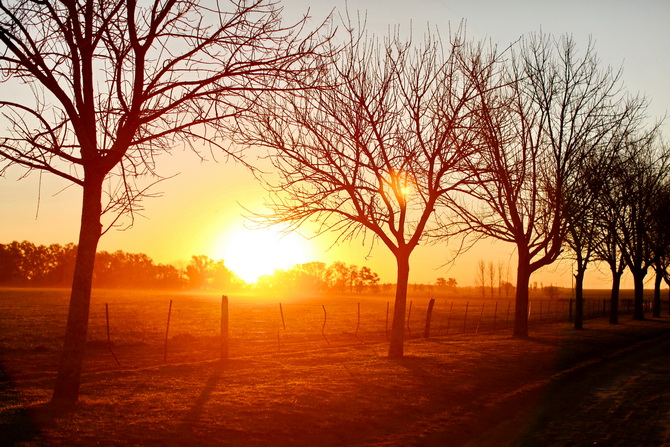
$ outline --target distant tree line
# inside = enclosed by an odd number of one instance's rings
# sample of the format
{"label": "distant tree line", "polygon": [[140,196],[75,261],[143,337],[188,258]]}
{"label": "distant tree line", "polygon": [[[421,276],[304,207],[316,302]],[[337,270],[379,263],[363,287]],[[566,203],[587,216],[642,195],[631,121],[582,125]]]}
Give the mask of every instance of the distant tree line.
{"label": "distant tree line", "polygon": [[[185,271],[169,264],[157,264],[145,254],[128,253],[121,251],[110,252],[102,251],[97,253],[92,286],[100,288],[161,288],[166,289],[203,288],[210,284],[219,285],[223,282],[233,282],[234,274],[224,267],[221,260],[218,265],[212,261],[205,263],[198,257],[194,256]],[[19,242],[15,241],[8,244],[0,244],[0,285],[9,286],[64,287],[71,286],[77,246],[71,243],[63,246],[58,244],[44,245],[36,245],[28,241]]]}
{"label": "distant tree line", "polygon": [[[157,264],[144,253],[129,253],[119,250],[114,252],[100,251],[96,255],[93,284],[97,288],[124,288],[181,290],[186,289],[231,291],[246,288],[255,288],[265,291],[297,291],[317,293],[326,292],[348,293],[375,292],[380,290],[380,277],[368,267],[360,267],[337,261],[329,265],[322,262],[313,262],[297,265],[287,270],[277,270],[271,275],[262,276],[255,285],[247,284],[225,265],[223,260],[214,260],[204,255],[192,256],[185,268],[179,268],[171,264]],[[77,246],[73,244],[36,245],[28,241],[15,241],[7,244],[0,244],[0,286],[67,287],[71,285]]]}
{"label": "distant tree line", "polygon": [[288,270],[277,270],[271,275],[261,276],[258,281],[256,287],[262,290],[285,291],[318,292],[351,293],[374,292],[380,291],[380,279],[377,273],[371,271],[369,267],[359,267],[355,265],[348,265],[340,261],[336,261],[329,265],[322,262],[311,262],[297,265]]}

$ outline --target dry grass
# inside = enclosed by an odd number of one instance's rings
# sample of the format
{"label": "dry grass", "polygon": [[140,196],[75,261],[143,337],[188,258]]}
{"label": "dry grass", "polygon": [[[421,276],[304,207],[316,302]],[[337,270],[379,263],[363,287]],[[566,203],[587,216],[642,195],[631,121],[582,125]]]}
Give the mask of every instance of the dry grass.
{"label": "dry grass", "polygon": [[[585,331],[574,332],[566,323],[535,327],[528,339],[514,339],[505,331],[411,340],[407,343],[405,359],[387,360],[385,343],[342,341],[328,346],[321,339],[318,311],[306,328],[317,327],[316,336],[287,352],[243,352],[243,344],[237,346],[232,359],[222,362],[214,361],[206,343],[197,350],[199,338],[216,331],[218,321],[212,316],[213,329],[201,323],[202,335],[176,343],[167,363],[162,365],[162,350],[151,340],[164,337],[164,328],[126,316],[129,325],[145,324],[127,340],[135,340],[139,334],[147,337],[143,344],[118,345],[122,366],[117,368],[105,347],[92,345],[86,365],[79,407],[67,414],[53,414],[47,404],[53,384],[57,350],[55,342],[41,338],[56,332],[62,310],[57,301],[46,307],[43,299],[22,302],[35,315],[50,315],[55,321],[42,320],[43,332],[32,326],[34,318],[15,309],[13,331],[8,334],[6,319],[0,335],[1,357],[4,376],[0,382],[0,439],[22,445],[287,445],[413,445],[435,440],[435,445],[459,445],[521,404],[526,407],[541,399],[542,386],[558,372],[668,330],[668,319],[646,322],[625,321],[615,328],[598,319],[589,322]],[[43,292],[53,300],[58,291]],[[6,299],[2,304],[8,312],[12,307]],[[312,306],[308,301],[294,306]],[[248,304],[257,310],[263,305]],[[147,359],[147,350],[156,352]]]}

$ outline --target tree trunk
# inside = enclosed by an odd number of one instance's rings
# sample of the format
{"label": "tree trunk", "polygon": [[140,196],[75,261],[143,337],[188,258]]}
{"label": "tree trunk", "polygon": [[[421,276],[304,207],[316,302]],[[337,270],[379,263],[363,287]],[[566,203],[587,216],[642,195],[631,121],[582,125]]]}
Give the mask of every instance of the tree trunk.
{"label": "tree trunk", "polygon": [[662,285],[664,271],[659,268],[655,270],[656,274],[655,281],[654,293],[653,306],[652,312],[653,317],[661,317],[661,283]]}
{"label": "tree trunk", "polygon": [[101,236],[101,208],[102,178],[98,181],[86,181],[83,190],[82,213],[79,240],[72,286],[66,330],[57,377],[52,398],[52,402],[58,405],[70,406],[76,403],[78,399],[87,335],[92,281],[95,257],[99,240]]}
{"label": "tree trunk", "polygon": [[390,341],[389,350],[388,354],[389,358],[399,358],[403,357],[404,351],[404,341],[405,323],[406,303],[408,286],[409,270],[409,255],[399,252],[395,253],[397,262],[397,280],[393,319]]}
{"label": "tree trunk", "polygon": [[526,259],[519,256],[519,261],[517,271],[517,284],[515,310],[515,315],[513,336],[518,337],[528,337],[528,311],[529,293],[530,271],[529,263]]}
{"label": "tree trunk", "polygon": [[631,269],[631,273],[633,274],[634,286],[634,301],[633,320],[645,320],[644,311],[644,278],[646,275],[646,270],[640,269]]}
{"label": "tree trunk", "polygon": [[612,287],[610,301],[610,311],[609,320],[610,324],[618,324],[619,295],[620,285],[622,272],[618,272],[613,270],[612,273]]}
{"label": "tree trunk", "polygon": [[584,306],[583,293],[583,285],[585,273],[585,268],[579,265],[579,262],[577,268],[577,272],[575,275],[575,314],[574,329],[580,330],[583,329],[583,310]]}

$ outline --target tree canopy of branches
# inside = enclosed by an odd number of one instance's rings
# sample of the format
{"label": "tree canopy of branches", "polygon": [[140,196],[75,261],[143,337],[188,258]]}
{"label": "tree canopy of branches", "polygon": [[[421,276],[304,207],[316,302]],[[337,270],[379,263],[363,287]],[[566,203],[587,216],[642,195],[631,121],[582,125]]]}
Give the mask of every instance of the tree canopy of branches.
{"label": "tree canopy of branches", "polygon": [[614,216],[616,228],[617,244],[621,256],[632,275],[635,289],[633,319],[644,319],[644,280],[649,268],[653,266],[658,255],[660,260],[664,255],[663,241],[667,236],[668,228],[662,228],[663,216],[667,216],[668,210],[664,191],[667,186],[670,166],[670,152],[658,139],[658,135],[652,134],[648,139],[631,143],[629,150],[634,156],[628,158],[620,177],[622,195]]}
{"label": "tree canopy of branches", "polygon": [[230,1],[226,10],[189,0],[138,2],[134,0],[1,0],[0,5],[0,71],[4,80],[26,84],[34,95],[0,102],[8,132],[0,141],[0,155],[6,162],[0,170],[14,164],[51,173],[83,187],[80,235],[64,346],[52,402],[69,405],[77,401],[87,328],[92,275],[97,244],[103,232],[102,215],[110,211],[113,224],[124,211],[132,216],[146,190],[135,181],[155,174],[155,156],[176,146],[225,150],[221,121],[242,111],[259,91],[294,87],[293,82],[309,72],[320,44],[315,35],[303,32],[304,20],[289,26],[283,25],[273,0]]}
{"label": "tree canopy of branches", "polygon": [[[626,169],[626,165],[621,163],[624,158],[635,157],[629,151],[632,144],[648,140],[655,131],[642,131],[642,112],[647,103],[637,99],[622,104],[628,108],[619,111],[620,121],[614,123],[609,134],[602,136],[600,144],[584,158],[581,166],[567,184],[563,205],[567,226],[565,244],[569,251],[568,256],[574,257],[575,267],[575,310],[574,325],[576,329],[583,329],[583,285],[587,266],[597,255],[598,246],[609,238],[605,220],[612,210],[606,208],[612,206],[616,208],[616,204],[608,199],[609,189],[617,180],[611,178]],[[612,262],[608,265],[614,274],[621,266],[617,264],[617,251],[614,247]],[[618,310],[618,284],[617,293],[611,297],[612,305]]]}
{"label": "tree canopy of branches", "polygon": [[465,65],[477,58],[473,51],[468,60],[461,32],[454,36],[444,55],[441,42],[428,36],[422,46],[416,46],[393,35],[381,41],[352,35],[350,43],[320,76],[321,81],[334,88],[308,90],[301,95],[268,97],[265,101],[263,113],[249,115],[238,136],[243,143],[270,148],[270,158],[279,175],[268,180],[270,214],[258,215],[266,222],[287,224],[294,228],[313,220],[321,223],[316,232],[336,231],[339,242],[357,237],[383,243],[394,255],[397,266],[397,284],[389,352],[390,358],[403,356],[404,320],[411,254],[433,224],[438,201],[465,181],[461,164],[473,151],[472,112],[470,108],[476,90],[465,74]]}
{"label": "tree canopy of branches", "polygon": [[570,37],[556,39],[548,35],[536,34],[522,39],[518,49],[512,49],[509,62],[500,59],[501,69],[491,71],[479,80],[480,100],[480,149],[470,168],[475,181],[470,192],[475,204],[461,208],[462,222],[470,231],[514,244],[518,260],[514,335],[526,336],[528,332],[528,287],[531,274],[556,260],[561,253],[568,229],[565,204],[570,186],[580,174],[588,159],[634,117],[640,108],[635,100],[628,101],[621,91],[618,73],[600,69],[592,45],[580,56],[574,42]]}

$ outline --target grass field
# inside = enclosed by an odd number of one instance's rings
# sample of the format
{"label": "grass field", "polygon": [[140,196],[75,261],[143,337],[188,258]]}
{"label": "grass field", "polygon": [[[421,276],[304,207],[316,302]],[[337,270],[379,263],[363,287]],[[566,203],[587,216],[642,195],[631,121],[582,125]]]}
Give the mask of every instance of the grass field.
{"label": "grass field", "polygon": [[[490,410],[490,403],[513,396],[527,381],[541,378],[573,363],[618,347],[660,328],[622,318],[622,325],[611,327],[601,318],[587,321],[587,331],[573,332],[558,302],[532,305],[530,339],[514,339],[504,327],[507,302],[498,304],[498,314],[494,314],[496,300],[476,301],[463,296],[453,298],[436,296],[431,339],[422,339],[429,296],[413,296],[405,360],[386,360],[385,334],[388,296],[306,297],[302,299],[257,299],[247,296],[230,296],[230,360],[218,363],[220,299],[218,295],[96,291],[92,303],[90,334],[79,407],[69,415],[53,415],[48,409],[67,308],[67,290],[0,290],[0,359],[2,363],[0,419],[0,437],[13,445],[369,445],[414,445],[421,435],[435,428],[454,430],[453,439],[465,441],[477,428],[473,425]],[[117,365],[107,343],[106,308],[109,312],[111,346],[121,365]],[[169,301],[172,305],[166,362],[164,349]],[[602,302],[599,291],[591,294],[595,303]],[[493,314],[499,330],[493,331]],[[595,315],[603,310],[593,305]],[[323,307],[327,314],[325,328]]]}

